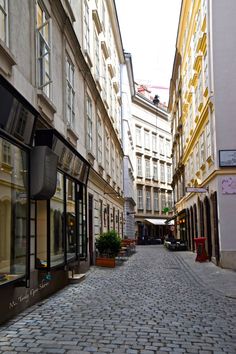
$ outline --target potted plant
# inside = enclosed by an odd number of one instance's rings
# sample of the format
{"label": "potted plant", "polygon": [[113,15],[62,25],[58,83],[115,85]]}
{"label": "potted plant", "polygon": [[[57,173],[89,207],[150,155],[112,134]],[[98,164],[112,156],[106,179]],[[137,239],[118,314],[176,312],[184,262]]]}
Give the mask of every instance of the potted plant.
{"label": "potted plant", "polygon": [[118,254],[121,248],[121,238],[120,238],[115,230],[111,230],[101,234],[100,236],[96,238],[96,248],[98,252],[98,257],[96,257],[96,265],[100,266],[115,267],[115,258]]}

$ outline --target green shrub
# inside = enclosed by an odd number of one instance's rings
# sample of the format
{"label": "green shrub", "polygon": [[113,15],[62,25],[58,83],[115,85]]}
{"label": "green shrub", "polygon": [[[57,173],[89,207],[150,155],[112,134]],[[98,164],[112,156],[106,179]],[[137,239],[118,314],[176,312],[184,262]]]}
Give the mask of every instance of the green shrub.
{"label": "green shrub", "polygon": [[101,234],[100,236],[96,238],[96,247],[98,251],[100,256],[104,257],[113,258],[117,256],[120,250],[121,246],[121,238],[120,238],[115,230],[111,230]]}

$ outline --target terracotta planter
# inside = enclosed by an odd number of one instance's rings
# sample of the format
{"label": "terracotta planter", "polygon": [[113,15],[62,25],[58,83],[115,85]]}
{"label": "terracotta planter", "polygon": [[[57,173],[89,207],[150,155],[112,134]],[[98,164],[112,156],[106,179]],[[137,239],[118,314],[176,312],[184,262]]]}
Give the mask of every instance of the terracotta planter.
{"label": "terracotta planter", "polygon": [[115,258],[96,258],[96,264],[97,266],[108,267],[114,268],[115,266]]}

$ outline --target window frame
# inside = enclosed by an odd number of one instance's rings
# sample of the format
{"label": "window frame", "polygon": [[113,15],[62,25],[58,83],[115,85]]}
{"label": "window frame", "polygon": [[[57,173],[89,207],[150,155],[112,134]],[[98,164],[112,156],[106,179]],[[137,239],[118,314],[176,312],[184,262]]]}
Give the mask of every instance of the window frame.
{"label": "window frame", "polygon": [[[37,85],[38,89],[42,90],[46,96],[50,99],[52,98],[52,73],[51,64],[52,66],[51,59],[52,54],[51,27],[51,19],[49,14],[42,2],[42,1],[38,0],[36,3],[36,56],[37,66],[36,64],[37,70]],[[42,12],[42,24],[38,26],[38,7]],[[48,25],[48,43],[44,35],[39,31],[43,30]],[[47,65],[46,59],[45,59],[48,54],[48,74],[45,68]],[[44,46],[42,48],[40,39],[42,39]],[[46,53],[41,54],[44,50],[45,45]],[[44,80],[46,76],[48,80]]]}

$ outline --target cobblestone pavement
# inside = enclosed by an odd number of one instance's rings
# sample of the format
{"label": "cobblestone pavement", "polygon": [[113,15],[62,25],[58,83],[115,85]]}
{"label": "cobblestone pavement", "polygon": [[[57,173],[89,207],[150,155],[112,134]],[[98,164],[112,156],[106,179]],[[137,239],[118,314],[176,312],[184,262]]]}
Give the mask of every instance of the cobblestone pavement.
{"label": "cobblestone pavement", "polygon": [[200,278],[193,271],[189,271],[183,257],[178,253],[169,252],[161,246],[139,246],[135,254],[121,266],[111,269],[92,267],[83,283],[70,285],[50,298],[28,309],[13,320],[0,327],[0,353],[66,353],[70,354],[109,353],[135,354],[182,353],[214,354],[236,353],[236,299],[228,298],[201,283]]}

